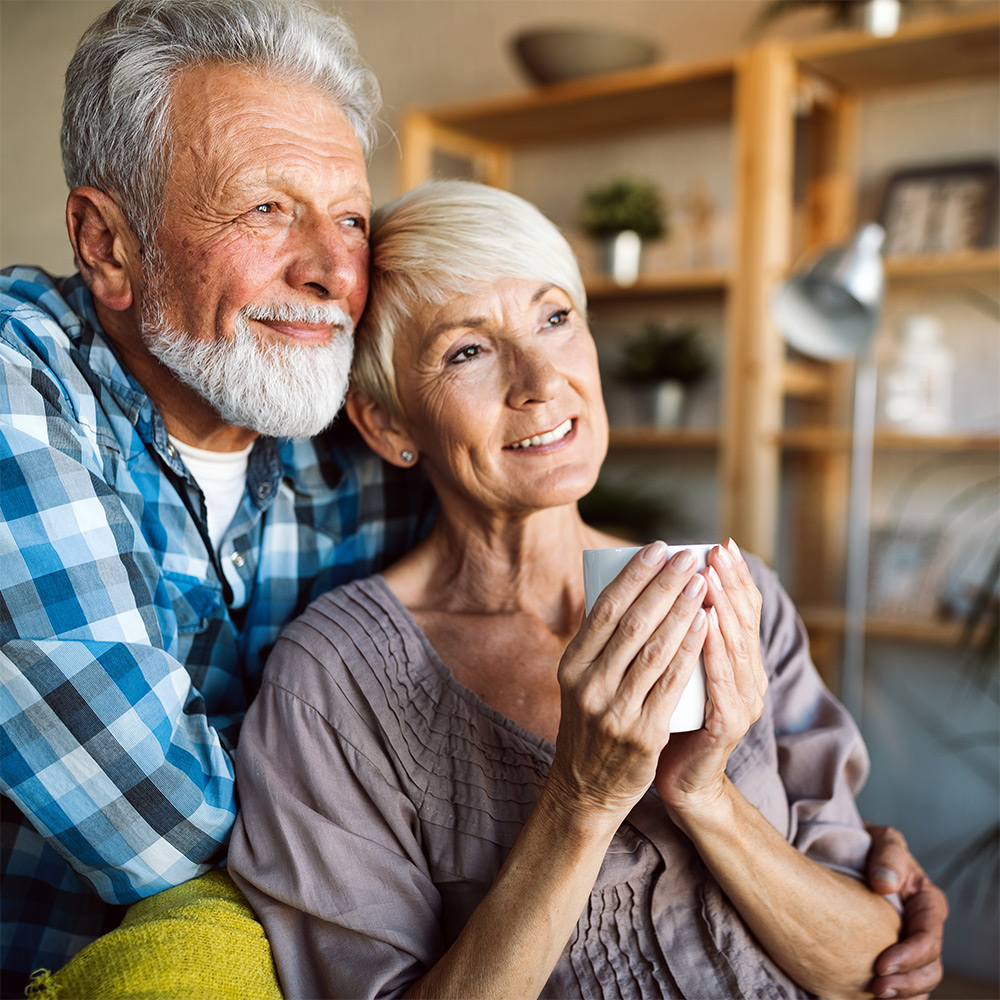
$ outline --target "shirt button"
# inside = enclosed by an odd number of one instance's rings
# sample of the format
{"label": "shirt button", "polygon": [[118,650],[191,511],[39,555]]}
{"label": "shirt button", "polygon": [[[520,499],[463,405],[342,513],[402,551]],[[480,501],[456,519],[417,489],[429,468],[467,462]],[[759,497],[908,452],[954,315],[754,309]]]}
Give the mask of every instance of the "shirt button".
{"label": "shirt button", "polygon": [[266,481],[260,484],[257,488],[257,494],[258,498],[263,499],[267,497],[271,490],[271,486],[270,482]]}
{"label": "shirt button", "polygon": [[245,564],[245,560],[242,554],[238,551],[234,551],[231,556],[231,560],[233,564],[236,568],[240,568]]}

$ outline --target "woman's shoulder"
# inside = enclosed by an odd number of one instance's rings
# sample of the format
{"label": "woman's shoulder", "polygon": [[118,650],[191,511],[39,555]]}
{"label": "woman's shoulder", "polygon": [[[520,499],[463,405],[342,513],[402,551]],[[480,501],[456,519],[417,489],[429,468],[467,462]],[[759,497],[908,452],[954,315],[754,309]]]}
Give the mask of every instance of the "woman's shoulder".
{"label": "woman's shoulder", "polygon": [[286,688],[297,694],[308,688],[315,695],[317,686],[343,688],[352,677],[354,682],[377,671],[396,670],[415,661],[414,647],[420,638],[414,634],[412,623],[379,574],[341,585],[319,596],[283,630],[268,658],[264,673],[264,682]]}

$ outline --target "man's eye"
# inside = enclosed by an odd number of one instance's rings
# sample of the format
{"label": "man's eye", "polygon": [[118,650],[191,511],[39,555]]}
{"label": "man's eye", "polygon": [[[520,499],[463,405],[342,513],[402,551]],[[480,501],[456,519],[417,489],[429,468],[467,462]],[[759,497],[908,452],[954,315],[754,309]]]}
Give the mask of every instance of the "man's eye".
{"label": "man's eye", "polygon": [[272,202],[270,203],[263,203],[256,206],[255,205],[254,212],[261,214],[269,214],[273,212],[275,208],[275,204]]}
{"label": "man's eye", "polygon": [[367,231],[367,220],[361,216],[352,216],[346,218],[344,221],[348,226],[359,229],[363,232]]}
{"label": "man's eye", "polygon": [[557,327],[563,325],[567,322],[570,310],[565,308],[558,310],[548,317],[547,324],[548,326]]}
{"label": "man's eye", "polygon": [[478,345],[469,345],[458,350],[448,359],[450,364],[460,364],[471,360],[481,353],[482,348]]}

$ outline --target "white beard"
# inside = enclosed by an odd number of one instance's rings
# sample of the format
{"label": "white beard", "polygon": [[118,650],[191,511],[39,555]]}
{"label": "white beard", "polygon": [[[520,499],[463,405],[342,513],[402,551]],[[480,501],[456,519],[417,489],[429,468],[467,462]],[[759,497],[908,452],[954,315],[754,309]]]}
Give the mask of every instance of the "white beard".
{"label": "white beard", "polygon": [[[312,437],[330,424],[344,403],[353,353],[353,322],[345,312],[335,305],[246,307],[236,317],[234,336],[226,340],[200,341],[169,324],[155,292],[149,314],[143,321],[144,342],[153,355],[183,382],[200,394],[229,425],[245,428],[270,437]],[[320,345],[303,345],[260,340],[250,328],[249,319],[329,325],[332,329],[330,342]]]}

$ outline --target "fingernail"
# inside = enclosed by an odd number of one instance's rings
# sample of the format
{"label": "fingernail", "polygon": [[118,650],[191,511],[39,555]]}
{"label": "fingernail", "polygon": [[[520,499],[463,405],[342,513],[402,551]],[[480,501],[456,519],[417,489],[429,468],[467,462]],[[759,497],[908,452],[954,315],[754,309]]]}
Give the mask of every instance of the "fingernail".
{"label": "fingernail", "polygon": [[705,586],[705,580],[700,574],[696,574],[688,583],[684,589],[684,593],[687,597],[694,598],[702,591]]}
{"label": "fingernail", "polygon": [[705,625],[707,618],[706,614],[703,608],[699,608],[696,613],[692,621],[691,627],[691,631],[696,632],[701,630]]}
{"label": "fingernail", "polygon": [[721,581],[714,568],[710,567],[708,571],[709,578],[714,587],[721,589],[722,587]]}
{"label": "fingernail", "polygon": [[737,561],[742,561],[742,555],[739,548],[733,539],[729,538],[726,546],[733,558]]}
{"label": "fingernail", "polygon": [[894,975],[900,971],[899,965],[891,965],[882,971],[881,975]]}
{"label": "fingernail", "polygon": [[714,627],[718,628],[718,617],[716,608],[714,606],[709,609],[708,615],[711,622]]}
{"label": "fingernail", "polygon": [[889,1000],[897,996],[897,989],[889,988],[878,995],[879,998],[885,998],[885,1000]]}
{"label": "fingernail", "polygon": [[899,875],[893,870],[887,867],[877,866],[872,871],[872,878],[877,879],[886,883],[895,888],[899,883]]}
{"label": "fingernail", "polygon": [[644,548],[641,554],[641,561],[650,566],[655,566],[661,563],[667,551],[667,545],[662,541],[655,541]]}
{"label": "fingernail", "polygon": [[693,552],[688,549],[684,549],[673,556],[672,563],[675,568],[681,570],[689,569],[695,565],[696,560]]}
{"label": "fingernail", "polygon": [[733,567],[733,561],[726,549],[719,545],[718,550],[718,558],[720,562],[724,567],[729,568]]}

